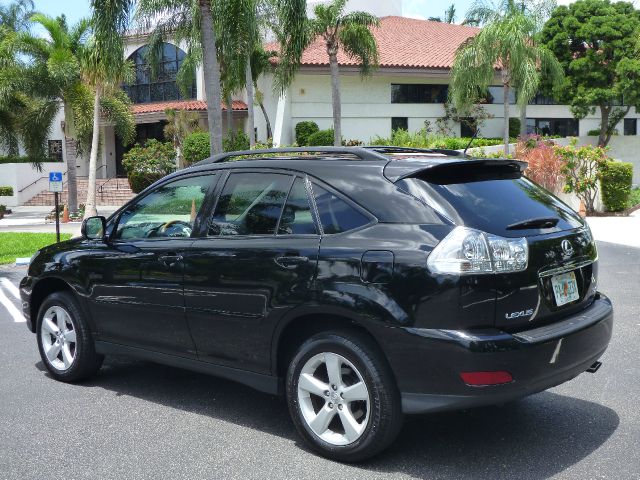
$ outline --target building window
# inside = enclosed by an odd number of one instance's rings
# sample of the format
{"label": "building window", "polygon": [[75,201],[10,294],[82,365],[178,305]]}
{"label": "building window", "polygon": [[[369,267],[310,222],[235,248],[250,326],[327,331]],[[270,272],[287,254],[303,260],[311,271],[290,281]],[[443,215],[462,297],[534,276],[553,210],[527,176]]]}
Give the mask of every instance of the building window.
{"label": "building window", "polygon": [[[504,86],[489,86],[487,93],[484,103],[491,104],[504,104]],[[508,95],[509,104],[516,104],[516,90],[510,87]]]}
{"label": "building window", "polygon": [[391,122],[391,127],[392,131],[395,131],[400,129],[404,130],[408,130],[408,118],[406,117],[392,117]]}
{"label": "building window", "polygon": [[48,140],[48,156],[51,161],[63,161],[62,140]]}
{"label": "building window", "polygon": [[527,132],[541,135],[566,137],[571,136],[578,136],[579,132],[579,124],[578,120],[571,118],[566,118],[564,119],[527,119]]}
{"label": "building window", "polygon": [[552,97],[544,95],[540,93],[538,93],[534,98],[529,101],[529,105],[558,105],[558,102]]}
{"label": "building window", "polygon": [[461,137],[472,137],[476,134],[477,128],[477,119],[470,117],[460,119],[461,133]]}
{"label": "building window", "polygon": [[436,84],[391,84],[391,103],[445,103],[448,95],[448,86]]}
{"label": "building window", "polygon": [[637,119],[624,119],[624,135],[637,135]]}
{"label": "building window", "polygon": [[133,103],[144,103],[166,101],[188,98],[195,98],[196,91],[195,80],[184,98],[180,92],[176,80],[177,74],[186,54],[174,45],[166,43],[161,45],[156,74],[152,75],[148,57],[148,47],[144,46],[135,51],[129,58],[135,64],[135,79],[132,84],[125,85],[124,89]]}

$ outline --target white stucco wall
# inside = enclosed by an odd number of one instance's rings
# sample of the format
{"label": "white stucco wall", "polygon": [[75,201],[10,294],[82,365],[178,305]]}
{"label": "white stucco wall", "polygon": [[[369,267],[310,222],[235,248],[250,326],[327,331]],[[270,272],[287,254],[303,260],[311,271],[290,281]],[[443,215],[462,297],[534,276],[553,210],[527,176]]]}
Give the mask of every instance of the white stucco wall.
{"label": "white stucco wall", "polygon": [[[50,171],[62,172],[66,172],[66,165],[62,162],[46,162],[41,164],[42,171],[35,170],[29,163],[22,163],[0,164],[0,186],[11,186],[13,189],[13,196],[4,196],[0,197],[0,203],[10,207],[13,206],[21,205],[42,191],[48,189],[48,176]],[[66,183],[66,177],[64,179]]]}

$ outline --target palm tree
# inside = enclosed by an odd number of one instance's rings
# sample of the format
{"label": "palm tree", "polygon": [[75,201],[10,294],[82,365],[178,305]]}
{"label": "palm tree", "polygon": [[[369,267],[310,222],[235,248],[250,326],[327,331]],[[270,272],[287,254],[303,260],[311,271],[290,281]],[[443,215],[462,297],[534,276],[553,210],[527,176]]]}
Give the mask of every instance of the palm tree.
{"label": "palm tree", "polygon": [[459,111],[464,111],[486,94],[487,89],[494,81],[498,67],[503,91],[504,124],[503,135],[505,156],[509,153],[509,95],[511,88],[517,87],[517,103],[521,108],[537,93],[542,76],[554,82],[562,81],[563,73],[561,66],[553,54],[547,49],[532,42],[537,30],[536,20],[519,9],[514,8],[509,10],[508,15],[501,15],[491,19],[477,35],[467,40],[457,51],[451,74],[450,99]]}
{"label": "palm tree", "polygon": [[311,38],[322,37],[325,43],[330,65],[332,93],[332,104],[334,127],[334,146],[340,146],[342,141],[341,126],[341,107],[338,56],[339,49],[342,48],[346,55],[359,61],[361,75],[368,75],[373,67],[377,66],[378,60],[378,52],[375,38],[369,28],[379,25],[378,18],[366,12],[357,11],[344,15],[344,10],[347,0],[334,0],[328,4],[317,4],[314,9],[315,18],[309,21]]}
{"label": "palm tree", "polygon": [[273,51],[265,51],[261,44],[254,51],[251,57],[251,65],[256,102],[260,108],[266,124],[267,139],[271,139],[273,135],[271,123],[266,109],[264,105],[264,93],[258,88],[258,79],[267,71],[271,68],[270,59],[278,54]]}
{"label": "palm tree", "polygon": [[444,17],[429,17],[428,20],[433,21],[452,24],[455,23],[456,17],[456,11],[455,4],[451,4],[445,11]]}
{"label": "palm tree", "polygon": [[177,154],[177,165],[179,169],[184,168],[184,159],[182,151],[182,146],[185,138],[192,133],[200,130],[199,114],[196,112],[192,112],[184,110],[167,109],[165,113],[167,117],[167,123],[163,130],[165,137],[171,139]]}
{"label": "palm tree", "polygon": [[[467,13],[467,23],[477,25],[481,25],[491,21],[499,20],[502,17],[506,17],[516,12],[520,12],[532,18],[535,23],[535,35],[531,37],[531,42],[535,42],[538,35],[553,11],[557,6],[557,0],[475,0],[471,7]],[[520,106],[520,135],[526,135],[527,130],[526,119],[527,104]],[[552,83],[556,81],[552,78]]]}
{"label": "palm tree", "polygon": [[178,73],[178,80],[183,92],[192,84],[196,67],[202,63],[204,73],[204,84],[206,93],[208,124],[212,154],[222,153],[222,117],[220,71],[217,55],[216,36],[214,29],[213,11],[215,6],[215,0],[189,0],[185,1],[167,0],[138,0],[136,15],[143,27],[153,31],[149,43],[152,64],[162,42],[171,37],[179,45],[186,45],[186,56]]}
{"label": "palm tree", "polygon": [[31,25],[30,18],[34,12],[34,4],[33,0],[17,0],[7,5],[0,5],[0,28],[5,30],[14,32],[29,31]]}
{"label": "palm tree", "polygon": [[[31,21],[41,26],[47,32],[45,37],[37,36],[29,32],[24,32],[15,38],[15,48],[32,61],[32,68],[38,72],[40,86],[49,88],[62,102],[65,120],[64,135],[68,138],[74,138],[79,142],[79,152],[88,151],[88,139],[90,135],[90,111],[87,107],[90,103],[90,91],[82,82],[80,76],[80,59],[83,54],[90,26],[88,20],[82,19],[72,27],[68,27],[64,16],[56,18],[40,14],[36,14],[31,17]],[[77,211],[76,159],[67,155],[67,181],[69,210],[73,212]]]}
{"label": "palm tree", "polygon": [[[97,158],[100,146],[99,141],[100,120],[103,110],[102,105],[103,97],[110,96],[114,102],[123,101],[125,97],[119,88],[122,81],[131,77],[132,67],[130,63],[124,59],[124,47],[122,36],[129,24],[129,13],[133,5],[132,0],[91,0],[93,36],[82,60],[81,65],[82,77],[94,89],[92,138],[90,155],[87,193],[84,216],[86,218],[97,215],[96,202],[96,190]],[[133,117],[128,108],[129,104],[125,99],[124,104],[128,113],[118,119],[124,120],[124,134],[123,138],[125,144],[133,139],[135,128]],[[118,109],[118,113],[122,113],[123,109]]]}

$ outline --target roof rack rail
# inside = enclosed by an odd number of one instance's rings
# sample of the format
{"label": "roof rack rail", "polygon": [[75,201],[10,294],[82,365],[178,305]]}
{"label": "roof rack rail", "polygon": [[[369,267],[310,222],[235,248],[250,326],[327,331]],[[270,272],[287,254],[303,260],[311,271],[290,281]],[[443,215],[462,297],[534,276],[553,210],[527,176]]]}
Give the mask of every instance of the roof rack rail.
{"label": "roof rack rail", "polygon": [[367,148],[357,147],[336,147],[323,146],[319,147],[294,147],[237,151],[222,153],[201,161],[193,165],[203,165],[223,162],[233,157],[262,155],[267,154],[309,153],[347,155],[352,155],[362,160],[389,160],[382,153]]}
{"label": "roof rack rail", "polygon": [[429,149],[410,147],[388,146],[377,146],[373,145],[363,147],[361,148],[372,150],[381,153],[433,153],[459,157],[465,157],[470,158],[470,156],[463,152],[457,150],[436,148],[427,148]]}

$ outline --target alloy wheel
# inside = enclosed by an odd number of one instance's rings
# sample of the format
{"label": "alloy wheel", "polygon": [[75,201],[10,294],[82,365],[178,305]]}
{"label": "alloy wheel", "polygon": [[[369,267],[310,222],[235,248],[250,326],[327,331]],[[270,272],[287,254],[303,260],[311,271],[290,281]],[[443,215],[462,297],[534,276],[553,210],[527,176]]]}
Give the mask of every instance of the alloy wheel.
{"label": "alloy wheel", "polygon": [[362,375],[351,362],[339,354],[328,352],[324,352],[311,357],[302,368],[299,375],[297,392],[299,405],[305,422],[312,432],[327,443],[338,446],[351,444],[360,438],[366,429],[369,420],[370,404],[370,395]]}
{"label": "alloy wheel", "polygon": [[52,367],[59,371],[66,371],[72,366],[76,356],[76,330],[70,315],[65,309],[60,306],[51,306],[45,313],[42,320],[41,331],[41,339],[44,352],[48,361]]}

